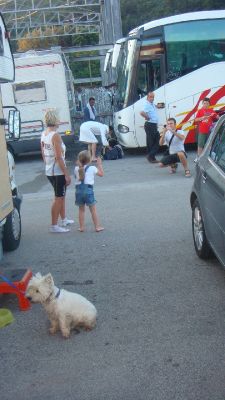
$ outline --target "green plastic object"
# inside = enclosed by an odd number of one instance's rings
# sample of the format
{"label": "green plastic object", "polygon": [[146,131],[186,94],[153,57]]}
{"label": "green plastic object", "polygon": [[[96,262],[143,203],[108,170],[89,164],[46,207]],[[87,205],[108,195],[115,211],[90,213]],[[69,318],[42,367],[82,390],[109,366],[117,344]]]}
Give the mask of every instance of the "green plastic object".
{"label": "green plastic object", "polygon": [[7,325],[13,322],[14,320],[14,318],[10,310],[2,308],[0,310],[0,328],[2,328]]}

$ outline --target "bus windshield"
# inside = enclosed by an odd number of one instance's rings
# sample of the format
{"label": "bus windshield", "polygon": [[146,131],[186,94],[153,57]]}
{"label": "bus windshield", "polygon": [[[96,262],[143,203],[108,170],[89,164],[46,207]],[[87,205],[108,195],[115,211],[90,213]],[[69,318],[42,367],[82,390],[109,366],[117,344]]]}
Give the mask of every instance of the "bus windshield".
{"label": "bus windshield", "polygon": [[167,60],[167,74],[166,81],[168,82],[204,66],[216,62],[225,61],[225,19],[217,19],[215,20],[205,20],[191,21],[168,25],[164,27],[166,50]]}
{"label": "bus windshield", "polygon": [[117,72],[117,81],[116,98],[117,108],[120,109],[128,105],[129,96],[131,88],[132,76],[134,68],[135,56],[136,55],[137,39],[131,39],[122,44],[121,46],[119,58],[117,64],[118,65]]}

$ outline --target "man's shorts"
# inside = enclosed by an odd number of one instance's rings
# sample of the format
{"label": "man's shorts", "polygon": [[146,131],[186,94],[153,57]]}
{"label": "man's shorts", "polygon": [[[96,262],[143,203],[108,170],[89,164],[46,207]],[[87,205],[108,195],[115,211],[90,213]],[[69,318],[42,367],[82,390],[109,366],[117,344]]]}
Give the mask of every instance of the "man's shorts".
{"label": "man's shorts", "polygon": [[203,148],[204,148],[205,145],[209,135],[207,134],[198,133],[198,147]]}
{"label": "man's shorts", "polygon": [[[167,154],[169,155],[165,155],[160,161],[163,165],[167,166],[168,165],[175,164],[180,162],[180,160],[177,154]],[[186,153],[184,153],[186,157]]]}
{"label": "man's shorts", "polygon": [[93,185],[81,184],[77,185],[76,184],[75,200],[75,204],[78,206],[86,205],[88,206],[92,206],[96,204],[96,201],[94,196]]}
{"label": "man's shorts", "polygon": [[55,195],[55,197],[64,197],[66,192],[66,183],[65,176],[63,175],[57,175],[53,176],[47,176],[48,179],[52,185],[54,189]]}

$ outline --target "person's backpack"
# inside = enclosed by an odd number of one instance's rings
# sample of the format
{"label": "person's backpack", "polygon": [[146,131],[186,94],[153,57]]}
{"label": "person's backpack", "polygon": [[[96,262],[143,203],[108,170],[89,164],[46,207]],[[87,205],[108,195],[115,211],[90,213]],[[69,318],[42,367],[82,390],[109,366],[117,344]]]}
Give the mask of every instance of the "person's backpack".
{"label": "person's backpack", "polygon": [[118,151],[116,147],[116,146],[111,149],[108,149],[105,154],[104,156],[104,160],[115,160],[119,158],[118,155]]}
{"label": "person's backpack", "polygon": [[124,153],[123,152],[122,147],[118,144],[112,148],[107,150],[104,156],[104,159],[107,160],[115,160],[123,158]]}
{"label": "person's backpack", "polygon": [[117,148],[118,155],[118,159],[122,159],[124,155],[124,153],[121,145],[118,144],[113,148]]}

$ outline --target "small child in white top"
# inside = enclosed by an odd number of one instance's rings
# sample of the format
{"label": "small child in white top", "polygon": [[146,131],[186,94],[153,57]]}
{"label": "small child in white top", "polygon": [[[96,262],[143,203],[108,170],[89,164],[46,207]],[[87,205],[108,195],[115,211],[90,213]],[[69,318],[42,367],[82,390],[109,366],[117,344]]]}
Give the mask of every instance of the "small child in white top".
{"label": "small child in white top", "polygon": [[75,203],[79,208],[79,231],[84,233],[85,227],[85,205],[89,206],[93,222],[95,227],[95,231],[98,232],[105,230],[100,224],[97,214],[96,207],[96,202],[93,189],[94,183],[94,179],[95,175],[102,177],[104,174],[101,158],[99,156],[97,159],[97,166],[90,165],[91,159],[91,154],[87,150],[81,151],[78,155],[78,161],[74,171],[76,183],[75,184]]}

